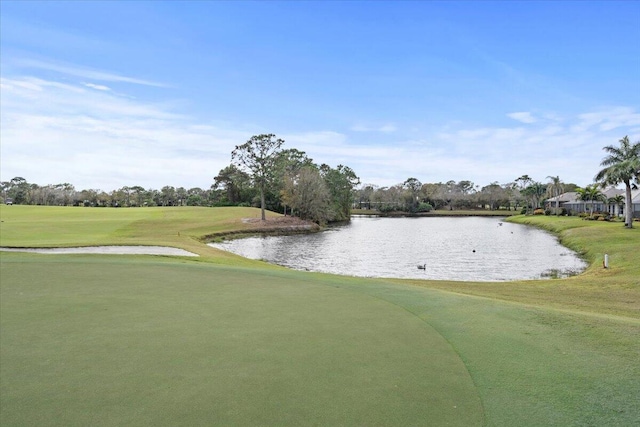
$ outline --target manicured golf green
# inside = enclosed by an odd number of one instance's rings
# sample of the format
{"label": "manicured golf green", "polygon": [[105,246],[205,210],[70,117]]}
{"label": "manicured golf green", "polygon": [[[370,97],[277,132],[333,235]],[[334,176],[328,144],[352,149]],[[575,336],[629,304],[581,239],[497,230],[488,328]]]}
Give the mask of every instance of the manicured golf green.
{"label": "manicured golf green", "polygon": [[[607,232],[618,233],[619,225],[578,222],[561,223],[562,219],[535,219],[555,230],[595,263],[585,274],[571,279],[490,284],[362,279],[292,271],[225,254],[200,243],[199,236],[246,226],[239,218],[256,215],[257,210],[189,208],[99,209],[1,206],[0,246],[44,246],[96,244],[164,244],[198,252],[201,258],[107,255],[46,255],[0,252],[0,425],[501,425],[627,425],[640,424],[640,296],[637,229],[608,240]],[[611,254],[612,268],[603,272],[595,261],[603,244]]]}

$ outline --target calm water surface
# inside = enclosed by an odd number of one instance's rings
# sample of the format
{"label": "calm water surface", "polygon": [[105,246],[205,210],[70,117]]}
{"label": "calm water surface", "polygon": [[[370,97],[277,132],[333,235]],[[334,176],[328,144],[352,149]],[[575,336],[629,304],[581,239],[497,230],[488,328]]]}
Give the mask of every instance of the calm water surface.
{"label": "calm water surface", "polygon": [[209,244],[214,247],[232,252],[251,259],[260,259],[295,269],[368,277],[385,277],[473,281],[501,281],[563,277],[581,272],[587,265],[574,252],[559,244],[554,236],[536,228],[504,222],[499,218],[470,217],[460,218],[443,217],[429,218],[389,218],[353,217],[349,224],[335,227],[320,233],[303,235],[254,237]]}

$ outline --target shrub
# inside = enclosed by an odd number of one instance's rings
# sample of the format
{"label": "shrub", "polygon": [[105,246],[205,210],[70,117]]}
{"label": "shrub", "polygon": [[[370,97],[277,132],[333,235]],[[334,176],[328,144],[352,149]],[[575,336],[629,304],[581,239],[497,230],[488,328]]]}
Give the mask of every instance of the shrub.
{"label": "shrub", "polygon": [[533,213],[535,215],[544,215],[545,213],[545,211],[543,209],[539,208],[537,209],[535,209]]}
{"label": "shrub", "polygon": [[418,212],[428,212],[432,210],[434,208],[428,203],[421,202],[418,206],[416,210]]}
{"label": "shrub", "polygon": [[550,209],[546,209],[544,212],[544,213],[546,216],[550,216],[552,212],[551,211]]}

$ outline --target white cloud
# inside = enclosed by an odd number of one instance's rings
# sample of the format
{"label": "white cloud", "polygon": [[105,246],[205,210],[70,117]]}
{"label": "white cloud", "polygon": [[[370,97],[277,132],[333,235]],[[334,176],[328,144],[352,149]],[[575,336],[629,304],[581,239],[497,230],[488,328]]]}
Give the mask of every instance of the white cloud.
{"label": "white cloud", "polygon": [[372,132],[391,133],[397,131],[397,127],[393,124],[390,123],[382,125],[374,126],[362,124],[357,124],[352,126],[349,130],[356,132]]}
{"label": "white cloud", "polygon": [[[160,188],[165,185],[207,188],[218,171],[230,163],[230,154],[234,147],[263,130],[252,127],[222,126],[195,120],[171,103],[152,103],[126,97],[79,83],[75,85],[30,77],[0,79],[2,87],[0,136],[1,140],[0,172],[4,181],[19,175],[40,185],[70,182],[80,188],[116,189],[126,185],[141,185],[147,188]],[[325,130],[278,134],[286,140],[286,147],[305,151],[316,163],[343,164],[352,168],[364,182],[384,186],[395,185],[413,176],[425,182],[470,180],[482,186],[494,181],[506,184],[525,173],[542,182],[550,175],[559,175],[564,181],[584,185],[591,182],[604,155],[602,147],[615,143],[626,134],[634,141],[640,138],[640,116],[636,110],[626,107],[614,107],[561,118],[541,112],[539,121],[526,125],[491,127],[473,127],[459,121],[438,131],[405,131],[400,126],[392,133],[380,132],[384,126],[371,127],[379,132],[365,135]]]}
{"label": "white cloud", "polygon": [[94,89],[102,91],[111,91],[111,89],[107,86],[90,83],[84,83],[83,82],[84,86]]}
{"label": "white cloud", "polygon": [[578,122],[572,126],[572,130],[576,132],[580,132],[589,130],[599,132],[607,132],[615,129],[628,127],[633,128],[640,126],[640,113],[629,107],[612,107],[578,115]]}
{"label": "white cloud", "polygon": [[528,124],[536,123],[538,120],[529,112],[515,112],[507,114],[507,116],[517,121]]}
{"label": "white cloud", "polygon": [[231,151],[238,142],[247,139],[251,132],[227,130],[203,123],[194,123],[184,115],[174,113],[167,104],[151,104],[117,96],[107,91],[93,91],[82,85],[77,86],[30,78],[10,79],[2,78],[2,88],[1,165],[2,181],[17,176],[23,176],[28,180],[42,185],[51,183],[70,182],[80,188],[100,188],[108,190],[130,185],[158,188],[164,185],[209,187],[219,170],[229,164]]}

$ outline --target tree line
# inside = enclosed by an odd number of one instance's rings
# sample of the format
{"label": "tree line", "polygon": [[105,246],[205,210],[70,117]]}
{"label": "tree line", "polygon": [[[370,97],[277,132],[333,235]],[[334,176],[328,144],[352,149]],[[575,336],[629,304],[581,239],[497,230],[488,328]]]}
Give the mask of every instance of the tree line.
{"label": "tree line", "polygon": [[[548,198],[556,197],[565,192],[575,191],[582,200],[602,200],[600,189],[607,185],[625,184],[625,204],[631,206],[631,189],[639,184],[640,170],[640,141],[632,144],[627,136],[620,140],[620,146],[607,146],[603,148],[608,154],[600,165],[605,167],[596,174],[595,183],[582,188],[572,183],[564,183],[559,176],[547,176],[547,182],[536,181],[527,174],[503,184],[497,182],[481,187],[468,180],[431,183],[423,183],[413,176],[393,186],[381,187],[371,183],[360,186],[360,180],[352,169],[341,164],[334,168],[324,164],[318,165],[301,150],[283,148],[285,142],[272,134],[254,135],[245,143],[235,147],[231,154],[231,162],[215,176],[209,189],[166,186],[158,190],[129,185],[109,192],[95,189],[76,190],[72,184],[66,183],[42,186],[27,182],[22,176],[0,183],[0,191],[4,200],[17,204],[117,207],[156,206],[260,206],[263,220],[266,209],[321,223],[349,220],[352,208],[375,209],[383,213],[395,211],[417,213],[443,209],[454,210],[462,209],[519,210],[528,213],[540,208]],[[627,224],[631,224],[631,210],[627,208]],[[620,197],[606,202],[621,204]],[[557,204],[553,210],[557,215],[560,211]]]}
{"label": "tree line", "polygon": [[339,165],[335,168],[325,164],[317,164],[303,152],[294,148],[283,149],[284,141],[273,134],[264,134],[251,137],[246,143],[235,147],[231,154],[231,163],[220,171],[214,178],[214,182],[208,189],[165,186],[160,189],[146,189],[141,186],[126,186],[110,191],[95,189],[78,190],[70,182],[43,186],[29,182],[21,176],[0,183],[0,192],[4,201],[15,204],[102,207],[185,206],[258,206],[262,208],[263,218],[265,209],[286,214],[293,214],[303,219],[321,223],[349,220],[353,203],[354,191],[361,181],[349,166]]}
{"label": "tree line", "polygon": [[494,181],[488,185],[481,187],[468,180],[431,183],[423,183],[418,179],[414,177],[409,178],[403,182],[389,187],[380,187],[373,184],[366,184],[356,191],[357,206],[363,209],[375,209],[381,212],[398,212],[419,213],[434,210],[472,210],[476,209],[489,210],[496,210],[501,209],[512,210],[523,209],[527,211],[540,207],[546,198],[555,196],[567,191],[574,191],[578,186],[572,183],[565,184],[557,177],[548,177],[551,181],[544,183],[536,181],[527,175],[523,175],[511,182],[503,184]]}

